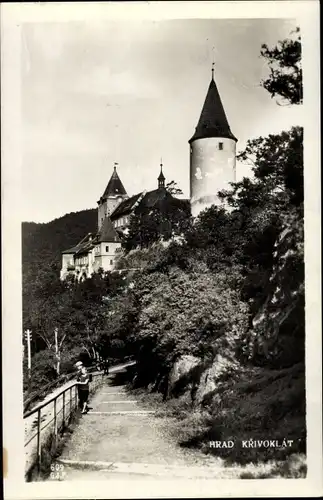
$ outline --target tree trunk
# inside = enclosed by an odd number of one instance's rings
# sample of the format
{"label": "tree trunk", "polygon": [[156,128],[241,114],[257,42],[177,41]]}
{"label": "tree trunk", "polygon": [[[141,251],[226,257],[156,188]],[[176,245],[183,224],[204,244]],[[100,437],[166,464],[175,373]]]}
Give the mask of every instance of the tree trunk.
{"label": "tree trunk", "polygon": [[56,367],[56,371],[58,377],[60,374],[60,353],[58,353],[56,358],[57,360]]}

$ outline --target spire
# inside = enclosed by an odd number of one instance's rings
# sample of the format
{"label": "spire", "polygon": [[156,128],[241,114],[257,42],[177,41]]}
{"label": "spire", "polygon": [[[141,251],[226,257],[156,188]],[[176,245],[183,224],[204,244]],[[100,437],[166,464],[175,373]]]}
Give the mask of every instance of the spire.
{"label": "spire", "polygon": [[219,137],[232,139],[237,141],[230,129],[228,122],[221,100],[214,78],[214,61],[212,64],[212,77],[201,114],[194,135],[189,141],[190,143],[197,139],[213,137]]}
{"label": "spire", "polygon": [[118,163],[114,162],[114,169],[111,177],[106,188],[102,197],[104,199],[108,198],[110,196],[125,195],[127,194],[125,189],[118,175],[117,171],[117,167]]}
{"label": "spire", "polygon": [[215,48],[213,45],[212,50],[212,65],[211,76],[211,80],[215,81],[214,80],[215,63]]}
{"label": "spire", "polygon": [[160,166],[161,168],[160,173],[158,179],[158,188],[164,188],[165,186],[165,177],[162,170],[163,166],[162,159],[161,160]]}

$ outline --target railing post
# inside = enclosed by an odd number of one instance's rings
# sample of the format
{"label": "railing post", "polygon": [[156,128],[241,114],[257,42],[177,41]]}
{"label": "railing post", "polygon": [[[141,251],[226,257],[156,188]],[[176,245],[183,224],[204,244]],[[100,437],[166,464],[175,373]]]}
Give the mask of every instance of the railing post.
{"label": "railing post", "polygon": [[54,401],[54,437],[55,449],[56,451],[57,443],[57,437],[58,431],[57,426],[58,428],[57,421],[57,398],[55,398]]}
{"label": "railing post", "polygon": [[69,420],[71,419],[72,413],[72,387],[70,387],[70,392],[69,390],[70,396],[70,415]]}
{"label": "railing post", "polygon": [[40,471],[41,461],[41,409],[39,409],[37,413],[38,413],[37,428],[37,462],[38,472]]}
{"label": "railing post", "polygon": [[62,411],[63,409],[62,414],[63,414],[62,419],[63,417],[62,424],[62,428],[66,427],[65,426],[65,390],[63,393],[63,407]]}
{"label": "railing post", "polygon": [[78,394],[77,390],[77,386],[75,384],[74,388],[75,396],[75,410],[77,410],[78,405],[78,401],[77,394]]}

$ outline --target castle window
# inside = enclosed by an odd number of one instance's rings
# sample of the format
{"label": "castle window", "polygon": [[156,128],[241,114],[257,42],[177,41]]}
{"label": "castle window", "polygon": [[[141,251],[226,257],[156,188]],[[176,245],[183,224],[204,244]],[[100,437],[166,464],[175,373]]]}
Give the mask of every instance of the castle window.
{"label": "castle window", "polygon": [[106,251],[108,254],[109,250],[109,246],[106,246]]}
{"label": "castle window", "polygon": [[113,265],[113,259],[110,259],[110,265]]}
{"label": "castle window", "polygon": [[223,142],[220,142],[219,145],[219,150],[223,150]]}

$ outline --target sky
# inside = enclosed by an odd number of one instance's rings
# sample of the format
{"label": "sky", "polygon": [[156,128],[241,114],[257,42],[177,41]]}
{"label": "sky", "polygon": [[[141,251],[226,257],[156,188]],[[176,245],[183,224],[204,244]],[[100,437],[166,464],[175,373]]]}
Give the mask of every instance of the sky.
{"label": "sky", "polygon": [[[215,79],[232,132],[238,138],[237,151],[242,150],[248,139],[275,133],[301,123],[300,106],[280,106],[259,83],[268,73],[268,64],[259,56],[262,43],[272,46],[280,40],[286,38],[295,27],[293,20],[273,19],[196,19],[190,20],[132,21],[127,20],[56,23],[27,23],[22,28],[22,78],[21,95],[22,99],[23,221],[47,222],[68,213],[96,207],[113,171],[114,162],[118,162],[118,173],[129,195],[156,188],[162,158],[166,182],[175,180],[186,196],[189,197],[189,139],[194,133],[210,81],[213,57],[215,62]],[[249,166],[237,164],[237,180],[250,173]]]}

